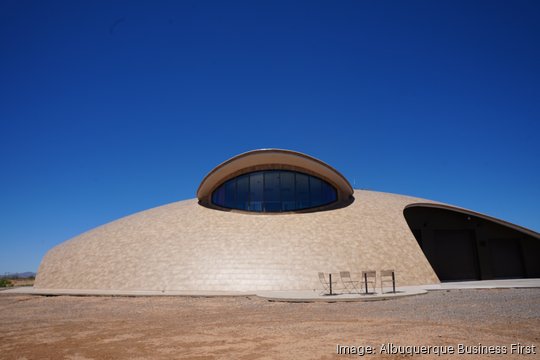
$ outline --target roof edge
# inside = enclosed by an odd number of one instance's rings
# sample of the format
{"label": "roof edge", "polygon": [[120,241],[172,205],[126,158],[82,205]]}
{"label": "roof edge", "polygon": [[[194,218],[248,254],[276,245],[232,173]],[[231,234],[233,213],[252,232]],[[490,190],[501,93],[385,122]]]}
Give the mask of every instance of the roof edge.
{"label": "roof edge", "polygon": [[467,209],[449,205],[440,203],[412,203],[405,206],[404,210],[408,208],[415,207],[428,207],[454,211],[468,215],[470,215],[486,220],[493,222],[520,232],[529,236],[536,238],[540,240],[540,233],[534,232],[536,231],[509,222],[504,220],[500,219],[484,214]]}

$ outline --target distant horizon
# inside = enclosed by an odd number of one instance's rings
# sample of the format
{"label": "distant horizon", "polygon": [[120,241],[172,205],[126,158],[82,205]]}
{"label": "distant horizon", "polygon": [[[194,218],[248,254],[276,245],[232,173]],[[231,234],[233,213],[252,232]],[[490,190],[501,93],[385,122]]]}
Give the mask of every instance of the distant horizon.
{"label": "distant horizon", "polygon": [[17,275],[17,276],[29,274],[37,275],[37,271],[24,271],[22,272],[5,272],[1,274],[0,273],[0,277],[4,277]]}

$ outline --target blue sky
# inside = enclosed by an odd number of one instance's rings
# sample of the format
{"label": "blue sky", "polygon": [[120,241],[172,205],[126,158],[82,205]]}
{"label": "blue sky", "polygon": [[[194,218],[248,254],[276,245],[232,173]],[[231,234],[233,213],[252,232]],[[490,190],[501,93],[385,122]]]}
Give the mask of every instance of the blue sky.
{"label": "blue sky", "polygon": [[271,147],[293,149],[319,158],[340,170],[355,187],[417,196],[465,207],[540,231],[540,3],[536,1],[288,1],[257,2],[151,1],[5,1],[0,2],[0,272],[36,271],[45,252],[53,246],[87,230],[129,214],[174,201],[193,198],[199,182],[215,165],[243,151]]}

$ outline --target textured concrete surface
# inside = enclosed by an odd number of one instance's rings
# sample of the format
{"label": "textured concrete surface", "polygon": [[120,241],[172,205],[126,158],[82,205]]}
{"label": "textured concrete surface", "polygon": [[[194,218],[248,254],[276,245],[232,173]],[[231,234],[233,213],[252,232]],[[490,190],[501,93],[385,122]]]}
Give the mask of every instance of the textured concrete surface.
{"label": "textured concrete surface", "polygon": [[21,294],[34,295],[57,296],[69,295],[76,296],[176,296],[199,297],[231,297],[235,296],[252,297],[256,296],[273,301],[298,302],[333,302],[350,301],[348,302],[387,300],[389,299],[424,294],[428,292],[418,287],[413,287],[406,289],[397,289],[395,293],[387,292],[383,293],[357,294],[344,293],[339,291],[330,296],[323,294],[319,291],[307,290],[271,291],[243,292],[221,291],[148,291],[126,290],[122,291],[114,290],[85,290],[63,289],[36,289],[32,287],[20,287],[2,291],[4,294]]}
{"label": "textured concrete surface", "polygon": [[355,190],[355,202],[346,208],[329,211],[301,214],[244,214],[214,210],[199,205],[195,199],[177,202],[145,211],[120,219],[87,232],[55,247],[48,252],[41,263],[35,283],[35,289],[55,289],[183,291],[218,291],[311,290],[320,288],[317,272],[336,272],[346,270],[356,273],[367,270],[395,269],[398,286],[438,283],[438,279],[409,229],[403,214],[406,204],[431,202],[423,199],[385,193]]}
{"label": "textured concrete surface", "polygon": [[177,296],[200,297],[227,297],[231,296],[250,297],[255,296],[274,301],[299,302],[315,302],[368,301],[387,300],[401,297],[425,294],[429,291],[444,290],[484,289],[533,288],[540,288],[540,279],[516,279],[494,280],[449,282],[434,284],[398,287],[395,293],[390,292],[390,288],[384,287],[384,294],[379,287],[375,294],[352,294],[346,293],[341,289],[336,290],[334,297],[323,293],[322,289],[316,290],[261,291],[253,292],[217,291],[174,291],[106,290],[84,290],[62,289],[36,289],[30,286],[26,286],[4,289],[0,289],[4,294],[50,295],[105,296]]}

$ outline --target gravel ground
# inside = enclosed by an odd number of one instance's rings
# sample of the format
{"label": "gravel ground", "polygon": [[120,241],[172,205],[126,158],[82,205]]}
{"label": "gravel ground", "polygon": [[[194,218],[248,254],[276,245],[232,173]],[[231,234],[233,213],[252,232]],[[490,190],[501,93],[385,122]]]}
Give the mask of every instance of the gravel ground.
{"label": "gravel ground", "polygon": [[[540,350],[531,347],[540,345],[540,289],[492,289],[487,290],[459,290],[431,292],[425,295],[375,302],[347,303],[291,303],[271,302],[255,297],[216,297],[212,298],[172,297],[83,297],[65,296],[49,297],[0,293],[0,359],[144,359],[150,358],[235,359],[333,359],[359,355],[340,356],[336,354],[336,345],[373,346],[377,354],[365,358],[398,359],[404,354],[388,354],[381,351],[381,344],[451,346],[457,349],[458,344],[507,347],[507,354],[496,355],[458,354],[438,356],[434,354],[414,355],[416,359],[540,359]],[[537,350],[535,354],[511,353],[513,342],[528,346],[522,352]]]}

